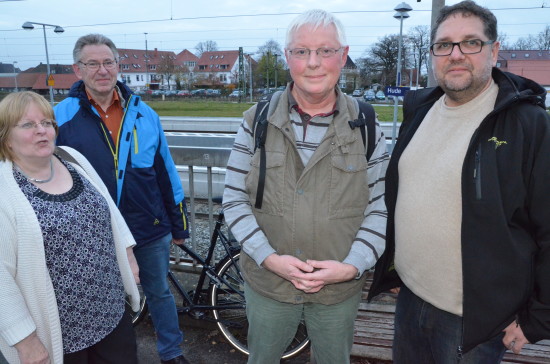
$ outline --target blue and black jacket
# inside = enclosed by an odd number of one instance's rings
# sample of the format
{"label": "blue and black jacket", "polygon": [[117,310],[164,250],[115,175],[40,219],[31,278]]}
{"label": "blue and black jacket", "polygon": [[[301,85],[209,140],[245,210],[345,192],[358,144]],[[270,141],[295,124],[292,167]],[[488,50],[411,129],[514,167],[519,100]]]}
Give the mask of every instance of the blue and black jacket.
{"label": "blue and black jacket", "polygon": [[[89,101],[83,81],[78,81],[72,87],[67,98],[56,106],[54,110],[59,129],[57,144],[69,146],[81,152],[91,163],[106,185],[113,199],[117,204],[138,245],[143,245],[172,233],[173,238],[180,239],[189,237],[188,224],[183,189],[164,134],[158,115],[125,85],[117,81],[119,93],[124,110],[123,122],[118,136],[112,136],[96,110]],[[113,137],[119,138],[118,147],[114,144]]]}

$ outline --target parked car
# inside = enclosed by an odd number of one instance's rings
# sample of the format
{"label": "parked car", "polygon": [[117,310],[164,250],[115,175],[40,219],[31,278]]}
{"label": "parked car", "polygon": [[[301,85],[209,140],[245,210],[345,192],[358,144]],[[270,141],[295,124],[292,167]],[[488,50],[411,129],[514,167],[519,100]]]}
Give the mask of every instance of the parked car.
{"label": "parked car", "polygon": [[173,96],[177,95],[178,91],[179,90],[168,90],[164,91],[164,93],[166,96]]}
{"label": "parked car", "polygon": [[230,98],[236,98],[244,96],[244,92],[241,90],[236,90],[232,91],[229,95]]}
{"label": "parked car", "polygon": [[375,96],[376,98],[376,100],[385,100],[386,98],[386,97],[383,91],[379,90],[381,91],[376,92]]}
{"label": "parked car", "polygon": [[187,97],[191,96],[191,92],[188,90],[180,90],[176,95],[176,96],[183,97]]}
{"label": "parked car", "polygon": [[363,97],[365,101],[374,101],[375,99],[375,92],[372,90],[368,90],[364,93]]}
{"label": "parked car", "polygon": [[363,95],[363,89],[357,89],[353,91],[352,96],[357,97],[359,97]]}
{"label": "parked car", "polygon": [[192,96],[206,96],[206,90],[204,89],[195,89],[197,90],[192,90],[191,93]]}
{"label": "parked car", "polygon": [[160,96],[164,94],[164,91],[162,90],[153,90],[151,94],[153,95],[151,96]]}
{"label": "parked car", "polygon": [[206,95],[212,97],[217,97],[221,96],[221,91],[218,89],[207,89],[206,91]]}

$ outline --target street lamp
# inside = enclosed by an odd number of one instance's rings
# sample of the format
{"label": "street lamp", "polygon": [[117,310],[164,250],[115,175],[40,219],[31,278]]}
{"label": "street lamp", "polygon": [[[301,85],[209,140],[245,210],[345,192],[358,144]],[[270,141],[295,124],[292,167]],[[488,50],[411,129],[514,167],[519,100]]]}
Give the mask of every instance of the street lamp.
{"label": "street lamp", "polygon": [[[399,87],[401,82],[401,72],[402,38],[403,20],[408,18],[411,16],[407,13],[412,10],[411,6],[404,2],[398,4],[394,9],[396,12],[393,17],[400,20],[400,30],[398,46],[398,59],[397,68],[396,83],[396,87]],[[397,126],[398,104],[398,96],[394,96],[394,116],[392,132],[392,151],[395,144],[396,138]]]}
{"label": "street lamp", "polygon": [[249,75],[250,83],[249,87],[250,93],[250,101],[252,104],[253,92],[253,87],[252,82],[253,84],[252,65],[251,61],[252,59],[250,54],[248,55],[249,71]]}
{"label": "street lamp", "polygon": [[[45,30],[46,26],[54,27],[54,32],[59,34],[64,32],[64,30],[61,26],[41,23],[35,22],[25,22],[22,26],[23,29],[28,30],[34,30],[34,25],[32,24],[38,25],[42,25],[43,27],[44,41],[46,54],[47,66],[47,70],[46,81],[48,85],[50,74],[50,65],[49,60],[47,43],[46,32]],[[50,101],[52,106],[54,105],[53,90],[53,86],[50,85],[49,88],[50,97]]]}
{"label": "street lamp", "polygon": [[278,74],[277,59],[279,55],[278,54],[274,54],[275,62],[275,71],[274,69],[275,75],[275,88],[279,87],[278,86],[277,77],[278,79]]}
{"label": "street lamp", "polygon": [[148,70],[148,58],[147,39],[147,32],[144,32],[145,38],[145,62],[146,78],[145,89],[147,90],[149,89]]}
{"label": "street lamp", "polygon": [[13,63],[14,76],[15,86],[15,92],[19,92],[18,91],[17,77],[16,64],[19,62],[15,61]]}

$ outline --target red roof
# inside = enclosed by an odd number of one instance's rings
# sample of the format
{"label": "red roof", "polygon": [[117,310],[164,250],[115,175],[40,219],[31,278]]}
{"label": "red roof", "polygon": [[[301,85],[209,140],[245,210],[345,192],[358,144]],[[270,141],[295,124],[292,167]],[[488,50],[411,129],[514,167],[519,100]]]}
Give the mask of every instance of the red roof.
{"label": "red roof", "polygon": [[197,56],[188,50],[186,49],[183,50],[183,51],[179,53],[176,57],[176,61],[178,64],[182,64],[187,61],[193,61],[198,63],[199,59]]}
{"label": "red roof", "polygon": [[[53,89],[70,89],[75,82],[79,80],[75,74],[51,74],[54,80],[54,84]],[[46,82],[46,74],[40,73],[42,74],[38,74],[34,84],[32,88],[35,90],[44,90],[49,89]]]}
{"label": "red roof", "polygon": [[238,59],[239,51],[234,50],[232,51],[216,51],[204,52],[199,59],[198,66],[206,66],[207,70],[214,71],[219,71],[219,67],[216,68],[216,65],[227,65],[227,68],[230,70]]}
{"label": "red roof", "polygon": [[121,72],[126,73],[142,73],[146,71],[146,63],[150,66],[161,64],[164,59],[169,58],[173,60],[176,65],[176,56],[174,52],[170,51],[160,51],[156,49],[146,51],[138,49],[117,49],[120,57],[119,61],[121,65]]}
{"label": "red roof", "polygon": [[[201,56],[196,68],[195,67],[195,72],[230,72],[238,61],[239,57],[239,50],[232,50],[230,51],[216,51],[204,52]],[[246,62],[251,58],[249,55],[245,55]],[[252,60],[253,63],[257,63],[253,59]]]}
{"label": "red roof", "polygon": [[[21,89],[45,90],[49,89],[46,83],[46,73],[19,73],[17,76],[17,87]],[[74,73],[72,74],[52,74],[54,81],[53,89],[64,89],[68,90],[78,79]],[[15,81],[13,77],[0,77],[0,88],[15,88]]]}

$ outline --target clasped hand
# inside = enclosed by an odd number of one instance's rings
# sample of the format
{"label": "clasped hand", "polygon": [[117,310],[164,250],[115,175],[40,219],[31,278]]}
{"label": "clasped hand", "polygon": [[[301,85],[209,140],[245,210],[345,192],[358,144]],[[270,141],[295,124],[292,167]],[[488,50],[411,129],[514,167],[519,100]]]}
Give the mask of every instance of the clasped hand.
{"label": "clasped hand", "polygon": [[305,262],[293,256],[272,254],[265,259],[262,265],[269,270],[289,281],[298,289],[308,293],[314,293],[319,292],[325,285],[348,281],[354,278],[357,273],[357,268],[351,265],[332,260],[319,261],[313,260],[308,260]]}

